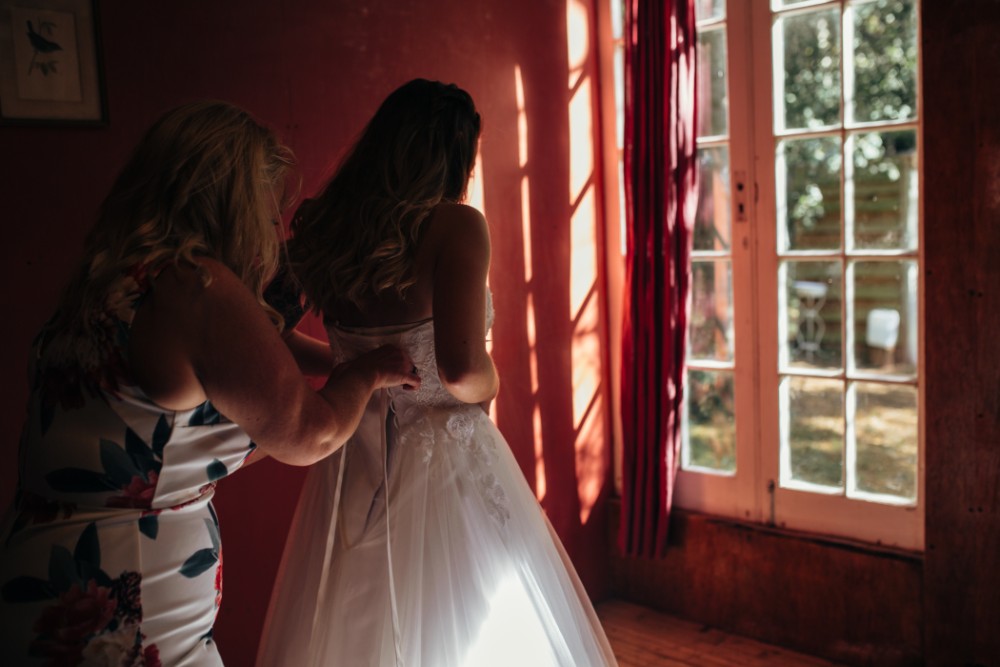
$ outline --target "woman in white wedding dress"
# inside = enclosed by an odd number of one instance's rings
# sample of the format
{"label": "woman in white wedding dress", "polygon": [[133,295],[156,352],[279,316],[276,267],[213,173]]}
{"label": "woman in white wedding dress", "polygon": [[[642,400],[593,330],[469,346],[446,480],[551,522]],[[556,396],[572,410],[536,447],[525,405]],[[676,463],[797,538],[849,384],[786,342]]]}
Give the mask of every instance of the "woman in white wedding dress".
{"label": "woman in white wedding dress", "polygon": [[292,261],[308,298],[323,313],[335,361],[345,361],[385,343],[398,345],[411,355],[423,380],[419,390],[383,390],[372,399],[358,430],[341,451],[311,468],[291,528],[257,659],[260,667],[293,666],[519,667],[542,666],[578,667],[616,665],[614,655],[577,575],[504,440],[485,412],[499,385],[485,341],[493,312],[486,281],[491,251],[487,223],[478,211],[462,204],[478,146],[480,119],[469,94],[453,85],[416,79],[396,90],[384,102],[323,192],[300,209],[293,224]]}

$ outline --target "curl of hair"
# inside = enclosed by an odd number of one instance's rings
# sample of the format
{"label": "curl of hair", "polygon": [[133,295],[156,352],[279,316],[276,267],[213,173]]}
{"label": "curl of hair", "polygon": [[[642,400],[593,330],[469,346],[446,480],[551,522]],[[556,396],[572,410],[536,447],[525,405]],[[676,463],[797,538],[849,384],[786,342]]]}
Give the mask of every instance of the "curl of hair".
{"label": "curl of hair", "polygon": [[[230,268],[253,293],[280,329],[281,317],[263,301],[262,291],[277,269],[283,242],[275,227],[283,209],[298,190],[286,187],[294,161],[291,151],[280,143],[275,135],[245,111],[225,102],[203,101],[184,105],[166,113],[147,131],[122,170],[101,207],[97,220],[86,239],[84,256],[74,280],[64,294],[58,312],[43,332],[51,347],[69,349],[100,337],[94,329],[117,280],[137,265],[157,266],[167,262],[182,263],[197,267],[196,257],[211,257]],[[211,279],[202,271],[202,283],[207,286]]]}
{"label": "curl of hair", "polygon": [[294,270],[315,309],[321,310],[342,298],[361,306],[365,300],[392,288],[401,298],[416,279],[412,274],[413,252],[423,224],[438,203],[462,201],[475,162],[481,122],[470,94],[453,84],[417,79],[401,86],[386,98],[317,198],[304,203],[293,220],[289,251]]}

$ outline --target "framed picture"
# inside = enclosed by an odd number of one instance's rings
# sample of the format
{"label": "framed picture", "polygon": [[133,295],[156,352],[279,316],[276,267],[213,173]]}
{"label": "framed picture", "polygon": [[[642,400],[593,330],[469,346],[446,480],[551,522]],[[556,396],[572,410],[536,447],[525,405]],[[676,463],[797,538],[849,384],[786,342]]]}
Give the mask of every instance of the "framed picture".
{"label": "framed picture", "polygon": [[107,122],[103,90],[96,0],[0,0],[0,124],[54,124],[101,125]]}

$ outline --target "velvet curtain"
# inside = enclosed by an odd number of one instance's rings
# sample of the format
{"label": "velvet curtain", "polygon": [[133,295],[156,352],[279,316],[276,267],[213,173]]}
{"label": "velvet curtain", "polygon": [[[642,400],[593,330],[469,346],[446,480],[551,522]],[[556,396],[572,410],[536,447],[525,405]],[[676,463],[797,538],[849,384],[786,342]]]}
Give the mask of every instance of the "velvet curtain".
{"label": "velvet curtain", "polygon": [[626,0],[625,33],[625,94],[624,153],[627,255],[623,317],[622,408],[624,444],[620,544],[627,556],[662,557],[667,546],[668,522],[680,451],[682,398],[689,303],[691,233],[697,206],[696,120],[696,40],[694,0]]}

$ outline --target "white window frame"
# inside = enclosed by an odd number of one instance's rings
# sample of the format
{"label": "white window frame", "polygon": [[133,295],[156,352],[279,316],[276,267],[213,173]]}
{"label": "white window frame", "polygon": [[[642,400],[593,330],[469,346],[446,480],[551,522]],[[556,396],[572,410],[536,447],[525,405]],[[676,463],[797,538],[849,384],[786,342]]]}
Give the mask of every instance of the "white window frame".
{"label": "white window frame", "polygon": [[[755,226],[758,218],[755,209],[755,164],[751,142],[754,119],[752,77],[745,70],[752,61],[752,43],[748,31],[732,28],[750,21],[750,2],[729,1],[726,14],[728,102],[729,106],[728,135],[730,182],[730,221],[733,299],[733,346],[735,394],[734,412],[736,433],[736,472],[732,474],[682,468],[679,472],[674,500],[677,506],[713,514],[759,522],[765,519],[757,492],[760,464],[757,446],[760,409],[757,392],[745,390],[755,384],[757,352],[753,332],[756,327],[756,306],[746,307],[756,301],[754,266]],[[743,216],[737,216],[738,188],[742,182]]]}
{"label": "white window frame", "polygon": [[[674,500],[676,507],[801,531],[918,551],[924,549],[924,295],[923,280],[918,280],[918,339],[917,376],[918,446],[917,499],[914,504],[874,502],[833,494],[786,487],[780,485],[779,344],[778,317],[779,305],[775,146],[773,99],[772,15],[769,1],[727,0],[726,24],[728,72],[731,249],[733,288],[733,334],[735,370],[736,473],[730,474],[691,469],[679,470]],[[619,295],[622,273],[617,224],[609,225],[608,260],[612,318],[620,311]],[[918,59],[917,138],[920,196],[917,265],[923,267],[923,113]],[[608,193],[606,214],[615,222],[620,194]],[[746,222],[740,221],[736,212],[738,185],[742,181]],[[816,0],[802,7],[841,6],[847,0]],[[620,465],[616,467],[616,482],[620,483]],[[615,459],[620,461],[620,436]]]}

